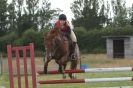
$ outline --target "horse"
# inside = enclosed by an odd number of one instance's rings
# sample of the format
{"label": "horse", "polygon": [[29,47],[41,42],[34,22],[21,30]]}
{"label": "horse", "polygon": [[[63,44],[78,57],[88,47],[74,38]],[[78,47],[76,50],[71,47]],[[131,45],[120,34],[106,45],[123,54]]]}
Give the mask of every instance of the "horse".
{"label": "horse", "polygon": [[[75,55],[75,59],[71,59],[72,51],[73,47],[72,46],[72,42],[68,40],[70,40],[70,39],[63,35],[61,31],[58,29],[55,28],[51,30],[46,34],[45,33],[44,40],[44,44],[46,52],[45,56],[44,69],[44,73],[47,74],[48,70],[47,72],[48,64],[49,62],[54,59],[55,61],[59,66],[58,71],[63,74],[63,77],[65,80],[66,76],[64,70],[66,69],[67,63],[70,61],[71,62],[70,67],[71,70],[73,70],[77,69],[77,66],[80,60],[80,53],[78,45],[76,44],[74,55]],[[76,76],[72,73],[68,73],[69,77],[72,79],[76,78]]]}

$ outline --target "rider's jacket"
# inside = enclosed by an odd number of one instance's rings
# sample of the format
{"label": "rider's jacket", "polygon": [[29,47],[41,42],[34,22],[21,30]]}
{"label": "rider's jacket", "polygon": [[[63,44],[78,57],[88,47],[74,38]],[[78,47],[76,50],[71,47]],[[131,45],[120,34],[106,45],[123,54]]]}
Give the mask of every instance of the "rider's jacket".
{"label": "rider's jacket", "polygon": [[62,28],[59,20],[55,23],[54,27],[57,29],[61,30],[63,32],[68,32],[69,31],[68,26],[68,25],[69,24],[65,23],[63,28]]}

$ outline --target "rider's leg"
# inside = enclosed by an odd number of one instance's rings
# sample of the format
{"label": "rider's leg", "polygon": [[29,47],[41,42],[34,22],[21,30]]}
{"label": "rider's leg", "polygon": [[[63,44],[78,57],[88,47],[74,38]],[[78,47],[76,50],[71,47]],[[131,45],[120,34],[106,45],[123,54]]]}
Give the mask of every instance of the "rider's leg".
{"label": "rider's leg", "polygon": [[72,53],[72,59],[75,59],[75,54],[74,56],[75,50],[75,48],[77,43],[77,39],[75,33],[74,34],[73,30],[71,30],[70,37],[72,41],[72,48],[73,46]]}

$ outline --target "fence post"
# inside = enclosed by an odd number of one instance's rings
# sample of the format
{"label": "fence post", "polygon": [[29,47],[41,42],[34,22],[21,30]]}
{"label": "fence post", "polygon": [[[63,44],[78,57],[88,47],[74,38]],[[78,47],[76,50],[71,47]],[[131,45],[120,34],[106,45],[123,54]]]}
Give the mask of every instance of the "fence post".
{"label": "fence post", "polygon": [[10,88],[14,88],[14,82],[13,73],[12,60],[12,46],[11,45],[7,45],[7,49],[8,57],[8,62],[9,74],[10,87]]}
{"label": "fence post", "polygon": [[[30,59],[31,63],[32,83],[32,88],[37,88],[36,73],[35,66],[35,62],[34,58],[35,60],[34,53],[34,44],[32,43],[28,44],[30,45],[24,46],[19,46],[13,47],[10,45],[7,46],[8,58],[9,74],[10,88],[16,88],[15,85],[14,86],[15,80],[13,75],[14,71],[13,68],[14,66],[12,62],[12,57],[14,53],[15,55],[16,64],[17,68],[16,66],[17,74],[17,78],[18,86],[17,88],[22,88],[21,85],[22,85],[21,78],[21,67],[23,64],[24,68],[24,72],[25,84],[25,88],[29,88],[29,84],[30,85],[28,81],[28,73],[27,58],[27,51],[30,51]],[[20,59],[20,51],[24,52],[23,53],[23,57],[22,55],[23,59],[23,63],[22,65],[20,64],[22,61]]]}

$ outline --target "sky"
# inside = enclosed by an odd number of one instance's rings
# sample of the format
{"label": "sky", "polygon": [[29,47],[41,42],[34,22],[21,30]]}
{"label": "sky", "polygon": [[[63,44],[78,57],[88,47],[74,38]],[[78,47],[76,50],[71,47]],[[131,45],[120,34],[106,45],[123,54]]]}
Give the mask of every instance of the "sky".
{"label": "sky", "polygon": [[66,15],[68,19],[68,21],[72,21],[71,20],[73,16],[73,13],[71,12],[70,5],[74,0],[49,0],[51,3],[51,8],[54,8],[52,9],[57,8],[59,8],[64,11],[62,13],[66,14]]}
{"label": "sky", "polygon": [[[72,21],[71,20],[73,17],[73,13],[71,11],[70,7],[71,3],[75,0],[49,0],[51,3],[51,8],[59,8],[64,11],[62,13],[66,14],[68,19],[68,21]],[[126,5],[127,7],[131,7],[131,6],[133,2],[133,0],[126,0]],[[106,1],[108,0],[104,0]]]}

